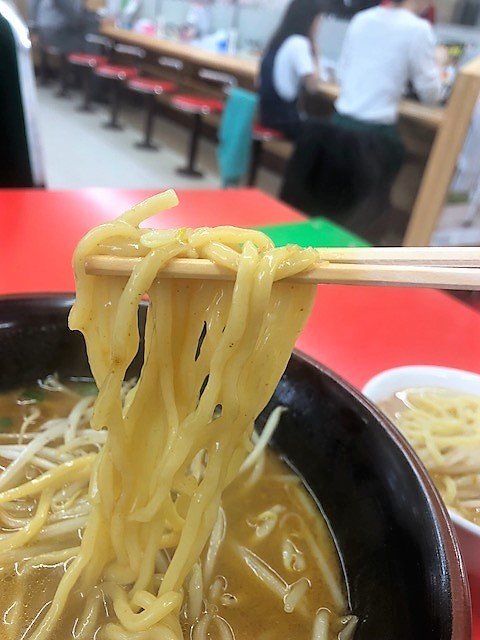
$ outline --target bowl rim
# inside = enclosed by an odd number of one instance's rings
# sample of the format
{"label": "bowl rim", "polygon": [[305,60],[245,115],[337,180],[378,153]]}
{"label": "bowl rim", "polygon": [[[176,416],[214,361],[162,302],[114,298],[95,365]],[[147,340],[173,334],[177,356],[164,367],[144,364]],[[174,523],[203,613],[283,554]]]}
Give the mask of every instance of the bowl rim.
{"label": "bowl rim", "polygon": [[436,365],[405,365],[386,369],[374,375],[366,382],[362,388],[362,393],[371,400],[372,394],[377,391],[376,387],[386,381],[392,381],[403,376],[430,376],[441,382],[451,378],[453,376],[455,380],[467,381],[480,386],[480,373],[458,368]]}
{"label": "bowl rim", "polygon": [[356,399],[374,415],[398,447],[406,454],[410,464],[425,488],[431,506],[436,512],[444,543],[449,565],[452,595],[452,640],[459,638],[471,638],[472,627],[470,590],[465,563],[462,556],[458,539],[450,514],[432,480],[414,449],[400,431],[369,397],[327,366],[323,365],[301,350],[294,349],[294,353],[300,356],[311,365],[328,375],[333,375],[339,384],[349,391]]}
{"label": "bowl rim", "polygon": [[[454,593],[458,594],[458,602],[452,602],[452,639],[466,637],[471,638],[472,628],[471,608],[472,610],[471,595],[466,566],[461,552],[452,514],[445,505],[430,476],[415,450],[402,433],[377,405],[375,401],[369,396],[370,384],[374,381],[378,382],[390,372],[406,372],[413,369],[418,373],[434,368],[439,372],[446,374],[452,371],[459,371],[472,376],[480,382],[480,375],[475,373],[449,367],[435,367],[427,365],[405,365],[383,371],[374,376],[359,390],[338,375],[339,382],[344,384],[362,404],[367,405],[391,436],[397,445],[408,453],[410,462],[421,479],[428,493],[430,500],[435,503],[437,513],[444,516],[439,520],[444,535],[445,551],[448,558],[449,567],[454,569],[450,574],[452,589],[452,599]],[[312,364],[327,372],[332,370],[323,367],[304,352],[302,356]],[[459,524],[464,524],[457,520],[462,516],[454,515]]]}

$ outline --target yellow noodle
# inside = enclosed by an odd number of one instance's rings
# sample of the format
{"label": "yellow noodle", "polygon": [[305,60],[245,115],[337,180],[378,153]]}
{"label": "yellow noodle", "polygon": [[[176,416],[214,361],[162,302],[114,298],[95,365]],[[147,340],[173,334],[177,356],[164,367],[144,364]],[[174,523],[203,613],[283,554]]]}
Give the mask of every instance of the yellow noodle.
{"label": "yellow noodle", "polygon": [[[128,568],[136,575],[130,596],[128,586],[112,587],[113,604],[119,624],[109,625],[107,635],[123,637],[158,627],[159,637],[168,631],[178,633],[170,618],[174,609],[178,611],[183,601],[183,584],[195,565],[217,519],[221,493],[237,474],[251,448],[250,437],[254,420],[273,392],[312,304],[315,287],[274,284],[277,278],[309,268],[316,258],[310,251],[290,248],[274,249],[270,240],[260,233],[226,227],[217,229],[181,230],[177,232],[142,231],[133,225],[130,239],[124,227],[137,224],[153,211],[149,203],[140,205],[110,225],[110,238],[103,227],[90,233],[79,245],[74,263],[78,282],[76,303],[70,317],[70,325],[83,331],[99,394],[91,425],[108,429],[108,438],[96,462],[97,497],[90,516],[96,524],[96,534],[104,537],[102,558],[90,546],[88,552],[93,558],[81,584],[98,584],[112,562]],[[235,282],[226,283],[156,280],[156,275],[172,258],[181,257],[207,257],[237,272]],[[131,252],[136,241],[142,259],[127,282],[118,279],[83,275],[85,257],[117,242],[117,250]],[[119,393],[127,368],[138,348],[137,305],[146,292],[149,296],[144,363],[138,384],[130,391],[124,404]],[[174,552],[156,594],[147,590],[155,581],[155,564],[158,553],[167,543]],[[199,451],[205,451],[204,471],[196,479],[190,468]],[[138,605],[141,592],[145,612],[136,614],[130,607],[129,598]],[[207,330],[200,350],[197,344],[205,326]],[[85,533],[79,557],[83,554],[88,539]],[[167,194],[153,203],[172,201]],[[108,318],[103,318],[104,305],[108,305]],[[220,413],[214,420],[214,411],[220,405]],[[60,583],[59,591],[63,592],[65,579]]]}
{"label": "yellow noodle", "polygon": [[[272,395],[313,304],[315,286],[284,283],[283,278],[310,268],[316,260],[315,252],[294,247],[277,248],[259,231],[229,227],[153,231],[139,226],[150,215],[177,203],[174,192],[166,192],[134,207],[115,220],[90,231],[79,244],[73,259],[78,291],[69,320],[70,327],[83,333],[93,376],[99,391],[90,425],[96,430],[105,430],[106,438],[98,453],[83,455],[0,495],[0,504],[39,495],[37,513],[24,530],[9,536],[4,548],[11,550],[31,538],[48,521],[51,527],[53,510],[77,505],[80,499],[88,498],[82,517],[88,517],[79,548],[72,547],[65,556],[59,548],[38,557],[65,560],[65,570],[51,602],[29,633],[29,640],[48,640],[56,635],[68,600],[80,592],[87,595],[78,630],[81,638],[94,634],[101,609],[108,608],[108,623],[101,629],[101,640],[181,640],[183,622],[190,619],[192,638],[208,632],[210,621],[222,638],[231,637],[232,629],[214,610],[225,590],[214,574],[213,560],[208,555],[203,574],[200,557],[207,546],[219,516],[222,492],[238,475],[251,450],[253,423]],[[158,273],[176,257],[207,258],[235,272],[235,281],[211,282],[157,278]],[[87,256],[100,253],[140,257],[130,277],[86,275],[84,265]],[[138,304],[147,299],[144,357],[138,381],[125,393],[124,383],[128,368],[139,350]],[[304,610],[299,600],[310,585],[305,577],[292,584],[281,583],[286,609]],[[88,497],[81,487],[49,507],[52,497],[65,485],[89,480]],[[209,554],[214,557],[223,538],[219,522]],[[252,473],[252,482],[263,465],[259,459]]]}
{"label": "yellow noodle", "polygon": [[7,537],[0,538],[0,553],[9,550],[15,549],[26,545],[38,534],[47,520],[49,512],[51,500],[53,495],[53,491],[50,487],[44,490],[39,499],[36,512],[32,519],[21,529],[13,533]]}
{"label": "yellow noodle", "polygon": [[95,458],[95,454],[91,454],[65,463],[53,469],[46,472],[30,481],[18,486],[0,493],[0,504],[26,497],[35,495],[48,488],[53,487],[57,490],[71,479],[79,480],[79,479],[90,476],[91,466]]}

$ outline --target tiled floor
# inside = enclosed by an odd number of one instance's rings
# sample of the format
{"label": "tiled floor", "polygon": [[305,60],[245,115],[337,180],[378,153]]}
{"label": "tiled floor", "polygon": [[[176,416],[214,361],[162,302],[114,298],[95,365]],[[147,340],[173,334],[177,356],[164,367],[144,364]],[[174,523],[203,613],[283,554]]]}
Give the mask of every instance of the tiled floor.
{"label": "tiled floor", "polygon": [[[136,188],[220,188],[220,182],[216,161],[216,145],[202,137],[199,149],[198,166],[205,173],[202,179],[186,178],[176,173],[175,169],[185,163],[189,132],[185,128],[158,117],[155,123],[155,142],[162,147],[157,151],[135,149],[135,143],[142,138],[143,110],[125,104],[122,108],[120,119],[125,126],[122,131],[106,129],[101,126],[108,118],[108,105],[96,105],[95,113],[79,112],[76,108],[81,100],[81,95],[75,91],[69,99],[55,97],[56,88],[52,85],[38,87],[41,132],[47,187],[53,189],[69,189],[87,187]],[[279,178],[268,171],[260,170],[258,186],[273,195],[278,191]]]}

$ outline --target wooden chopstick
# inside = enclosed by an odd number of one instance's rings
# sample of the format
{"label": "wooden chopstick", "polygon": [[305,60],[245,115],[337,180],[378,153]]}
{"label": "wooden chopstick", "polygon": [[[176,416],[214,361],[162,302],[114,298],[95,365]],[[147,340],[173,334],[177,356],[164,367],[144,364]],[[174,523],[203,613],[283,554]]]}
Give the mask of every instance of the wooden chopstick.
{"label": "wooden chopstick", "polygon": [[[480,250],[468,247],[434,248],[363,248],[341,249],[318,249],[319,261],[317,266],[296,276],[288,278],[288,282],[300,283],[374,285],[480,290]],[[180,258],[171,262],[160,273],[158,277],[225,280],[233,279],[235,273],[208,260]],[[87,274],[129,276],[140,258],[95,255],[87,258],[85,265]]]}
{"label": "wooden chopstick", "polygon": [[426,266],[456,266],[460,267],[471,266],[480,267],[480,247],[359,247],[357,248],[318,248],[319,259],[326,260],[330,262],[355,264],[359,263],[370,264],[410,264],[414,263]]}

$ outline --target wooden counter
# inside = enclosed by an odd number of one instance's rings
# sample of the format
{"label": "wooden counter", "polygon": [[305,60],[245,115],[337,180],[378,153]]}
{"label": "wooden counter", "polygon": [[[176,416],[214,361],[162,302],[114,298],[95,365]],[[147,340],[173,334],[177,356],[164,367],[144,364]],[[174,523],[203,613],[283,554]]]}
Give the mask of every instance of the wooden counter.
{"label": "wooden counter", "polygon": [[[447,107],[428,106],[412,100],[403,100],[399,107],[399,128],[408,155],[392,191],[392,202],[395,209],[410,217],[404,241],[408,245],[428,245],[444,205],[449,186],[468,127],[472,111],[480,90],[480,57],[461,68]],[[206,51],[188,44],[162,39],[112,27],[105,27],[101,32],[116,42],[143,47],[147,51],[146,70],[154,73],[160,56],[167,56],[181,59],[185,66],[181,78],[177,76],[175,80],[183,85],[209,92],[209,88],[198,82],[197,70],[204,67],[235,75],[240,86],[253,90],[258,70],[257,60]],[[317,94],[313,96],[312,103],[323,116],[331,111],[339,90],[337,84],[320,82]],[[284,162],[289,156],[292,146],[287,143],[269,143],[266,147]]]}
{"label": "wooden counter", "polygon": [[[190,89],[210,93],[213,97],[218,89],[199,84],[197,74],[200,68],[204,67],[235,75],[240,86],[254,91],[259,62],[251,58],[244,58],[211,52],[183,43],[163,39],[113,27],[105,27],[101,32],[116,42],[143,47],[148,53],[143,66],[148,74],[158,73],[158,59],[161,55],[181,59],[185,65],[181,78],[170,76],[162,70],[162,75]],[[409,163],[405,167],[395,190],[395,205],[398,209],[409,212],[412,208],[435,135],[437,129],[442,121],[444,109],[439,107],[430,107],[411,100],[403,100],[400,106],[400,123],[401,133],[409,154]],[[312,113],[328,113],[332,110],[334,101],[338,95],[339,89],[336,84],[321,82],[316,95],[307,99],[312,105]],[[292,143],[273,141],[264,145],[268,155],[264,156],[270,165],[281,172],[292,151]],[[213,119],[210,123],[213,127],[218,123]]]}
{"label": "wooden counter", "polygon": [[[414,100],[402,100],[399,106],[399,113],[400,119],[407,120],[433,130],[436,130],[440,125],[443,119],[445,110],[443,107],[426,105]],[[339,85],[332,83],[320,82],[318,86],[318,92],[324,98],[333,103],[337,98],[339,94]]]}
{"label": "wooden counter", "polygon": [[258,61],[248,58],[244,58],[207,51],[189,44],[171,41],[109,26],[102,29],[102,34],[117,42],[142,47],[149,53],[159,56],[167,56],[179,59],[188,64],[198,68],[205,67],[234,75],[242,86],[253,87],[258,67]]}
{"label": "wooden counter", "polygon": [[404,244],[408,246],[421,246],[429,244],[446,202],[449,189],[471,120],[474,109],[480,94],[480,56],[461,67],[459,72],[443,119],[430,154],[419,192],[414,205],[404,240]]}
{"label": "wooden counter", "polygon": [[[258,67],[258,60],[207,51],[192,45],[159,38],[113,27],[103,27],[102,33],[116,42],[142,47],[148,52],[160,56],[170,56],[197,67],[205,67],[234,75],[242,86],[254,88]],[[444,109],[440,107],[432,107],[410,100],[403,100],[400,106],[400,113],[401,117],[431,129],[436,129],[442,121]],[[337,98],[339,89],[337,84],[321,82],[318,89],[320,95],[332,102]]]}

